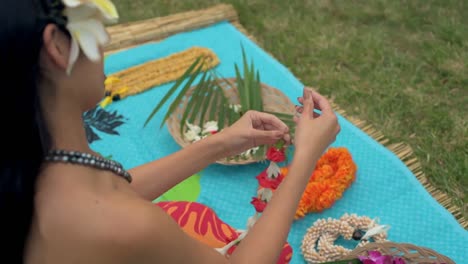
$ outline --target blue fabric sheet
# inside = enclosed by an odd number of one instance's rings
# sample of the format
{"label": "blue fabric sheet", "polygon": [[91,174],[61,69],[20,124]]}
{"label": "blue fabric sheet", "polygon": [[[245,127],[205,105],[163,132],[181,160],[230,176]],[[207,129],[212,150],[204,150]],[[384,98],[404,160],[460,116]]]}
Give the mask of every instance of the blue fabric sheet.
{"label": "blue fabric sheet", "polygon": [[[389,239],[398,242],[406,242],[431,248],[448,256],[458,263],[467,263],[468,255],[468,233],[457,222],[452,215],[434,200],[417,180],[410,170],[392,153],[360,130],[340,115],[339,120],[342,130],[333,146],[343,146],[349,149],[358,167],[357,180],[337,203],[330,209],[318,214],[311,214],[293,224],[288,240],[293,247],[294,253],[292,263],[305,263],[300,250],[300,245],[307,228],[318,218],[329,217],[339,217],[345,213],[355,213],[380,218],[380,223],[390,225]],[[237,62],[241,66],[241,44],[245,49],[248,57],[253,60],[260,71],[262,82],[282,90],[294,103],[301,92],[303,85],[291,72],[255,44],[229,23],[223,22],[207,28],[175,35],[159,43],[144,45],[111,55],[105,60],[105,73],[109,74],[195,46],[207,47],[213,50],[222,62],[216,69],[225,77],[235,76],[233,64]],[[98,134],[103,139],[93,142],[92,147],[104,155],[112,155],[113,159],[120,161],[127,169],[165,156],[180,150],[165,126],[160,130],[161,120],[167,109],[167,104],[145,128],[143,124],[154,107],[173,84],[169,83],[109,105],[108,110],[116,110],[127,118],[126,123],[117,129],[120,135]],[[254,215],[254,208],[250,203],[251,197],[255,195],[258,183],[254,177],[267,166],[263,163],[243,166],[233,166],[213,165],[202,171],[201,192],[198,201],[212,207],[221,218],[235,228],[244,229],[249,216]]]}

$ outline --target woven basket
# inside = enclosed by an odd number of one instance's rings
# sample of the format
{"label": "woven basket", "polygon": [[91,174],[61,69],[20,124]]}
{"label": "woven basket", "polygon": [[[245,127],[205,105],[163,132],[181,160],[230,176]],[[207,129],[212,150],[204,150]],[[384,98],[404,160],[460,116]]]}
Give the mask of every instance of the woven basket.
{"label": "woven basket", "polygon": [[410,244],[401,243],[385,242],[378,243],[370,243],[364,246],[355,249],[347,256],[343,259],[351,259],[359,257],[357,256],[367,255],[367,251],[380,251],[383,255],[398,256],[402,257],[406,263],[423,264],[431,264],[435,263],[440,264],[444,263],[447,264],[456,264],[451,259],[432,250],[427,248],[417,246]]}
{"label": "woven basket", "polygon": [[[264,111],[291,114],[295,114],[295,107],[293,103],[279,90],[262,83],[261,88]],[[187,93],[180,102],[179,106],[167,120],[167,125],[170,133],[174,139],[182,148],[192,144],[184,139],[180,132],[180,121],[185,110],[186,106],[193,91],[194,87],[191,87]],[[239,99],[237,89],[230,88],[236,86],[236,78],[229,78],[224,80],[219,80],[219,84],[225,92],[225,94],[228,98],[230,104],[239,104]],[[261,161],[265,158],[255,160],[253,157],[246,160],[238,159],[240,160],[225,159],[217,161],[217,163],[227,165],[242,165]],[[196,124],[198,122],[200,117],[196,117],[195,122]],[[210,112],[211,106],[209,104],[207,114]],[[204,116],[204,120],[208,120],[208,116]]]}

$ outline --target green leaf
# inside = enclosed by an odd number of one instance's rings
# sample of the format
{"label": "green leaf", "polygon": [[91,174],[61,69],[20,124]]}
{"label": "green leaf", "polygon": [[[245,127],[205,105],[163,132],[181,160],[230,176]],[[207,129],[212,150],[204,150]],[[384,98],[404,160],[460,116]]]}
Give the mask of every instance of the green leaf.
{"label": "green leaf", "polygon": [[265,145],[261,146],[260,146],[258,150],[253,154],[253,156],[255,160],[259,160],[263,159],[266,155],[266,152],[267,150]]}
{"label": "green leaf", "polygon": [[248,64],[247,59],[244,48],[242,46],[242,54],[244,70],[243,83],[243,96],[245,96],[245,101],[247,104],[245,107],[246,111],[252,109],[251,101],[250,96],[250,90],[251,88],[249,84],[250,84],[251,80],[251,75],[249,72],[249,68]]}
{"label": "green leaf", "polygon": [[236,85],[240,102],[241,105],[244,112],[248,111],[249,109],[247,98],[244,93],[244,86],[243,79],[240,73],[239,69],[237,65],[235,65],[236,77]]}
{"label": "green leaf", "polygon": [[[195,121],[196,117],[199,113],[200,107],[202,106],[204,97],[203,96],[208,88],[210,84],[210,82],[208,81],[204,81],[204,82],[196,87],[199,91],[198,90],[197,97],[193,99],[197,101],[196,102],[192,112],[190,114],[189,118],[189,122],[192,123]],[[207,74],[206,71],[205,74]]]}
{"label": "green leaf", "polygon": [[195,86],[189,101],[185,110],[182,117],[180,124],[180,132],[182,136],[186,125],[185,123],[188,117],[189,113],[193,112],[192,111],[192,109],[195,105],[197,101],[200,91],[199,87],[205,83],[206,75],[207,77],[206,71],[202,76],[202,77],[199,83]]}
{"label": "green leaf", "polygon": [[[214,98],[212,100],[210,104],[210,110],[209,119],[212,120],[216,120],[217,118],[216,113],[219,113],[219,109],[223,106],[218,106],[221,100],[221,92],[216,86],[213,93]],[[219,121],[218,124],[219,126]]]}
{"label": "green leaf", "polygon": [[[179,104],[189,89],[190,89],[193,82],[196,78],[196,75],[192,75],[192,76],[185,85],[176,98],[170,106],[168,111],[164,117],[161,124],[161,128],[164,124],[164,123],[169,117],[178,106],[179,108]],[[201,69],[203,65],[202,65],[197,69],[201,70]]]}
{"label": "green leaf", "polygon": [[235,121],[234,114],[236,114],[233,109],[228,108],[227,110],[228,112],[228,126],[232,125]]}
{"label": "green leaf", "polygon": [[224,127],[225,123],[226,109],[230,109],[228,107],[228,103],[227,98],[226,98],[223,93],[221,100],[221,103],[218,118],[218,125],[220,130],[222,130]]}
{"label": "green leaf", "polygon": [[200,96],[204,97],[203,98],[202,111],[201,109],[200,115],[199,126],[202,127],[203,127],[204,121],[206,117],[206,113],[208,109],[208,107],[213,96],[212,95],[214,86],[213,85],[213,80],[209,79],[208,82],[207,88]]}
{"label": "green leaf", "polygon": [[[145,122],[144,126],[146,126],[149,122],[160,109],[166,102],[170,97],[179,87],[182,84],[184,80],[190,76],[190,81],[189,79],[190,85],[196,77],[201,71],[202,69],[203,63],[200,65],[195,69],[200,62],[202,57],[198,57],[194,62],[184,73],[176,82],[161,100],[158,104],[153,110]],[[186,84],[184,87],[183,91],[188,89],[191,86]],[[185,94],[186,93],[181,91],[180,95],[181,94]],[[169,111],[166,116],[170,115]],[[162,123],[164,124],[165,119]]]}
{"label": "green leaf", "polygon": [[261,84],[260,75],[259,71],[257,71],[256,90],[257,101],[258,107],[257,106],[258,111],[263,112],[263,104],[262,91]]}

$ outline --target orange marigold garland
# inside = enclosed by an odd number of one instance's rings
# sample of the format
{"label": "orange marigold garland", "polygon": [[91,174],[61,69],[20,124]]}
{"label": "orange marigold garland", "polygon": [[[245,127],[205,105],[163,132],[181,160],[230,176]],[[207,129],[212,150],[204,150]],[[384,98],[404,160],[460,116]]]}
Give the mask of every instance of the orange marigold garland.
{"label": "orange marigold garland", "polygon": [[[341,198],[343,193],[351,184],[355,180],[357,168],[349,151],[343,147],[337,148],[329,148],[327,152],[319,159],[311,176],[297,208],[295,218],[298,219],[304,217],[307,213],[314,212],[319,212],[332,206],[337,200]],[[284,161],[284,158],[277,159],[286,155],[277,154],[284,151],[284,146],[272,146],[268,153],[272,153],[272,156],[267,159],[271,161],[268,168],[257,176],[259,186],[257,196],[253,198],[252,203],[256,209],[257,213],[252,222],[255,223],[259,216],[271,198],[270,193],[274,192],[278,186],[287,175],[288,171],[287,167],[280,168],[277,163]]]}
{"label": "orange marigold garland", "polygon": [[349,151],[343,147],[338,148],[331,148],[320,158],[303,194],[296,212],[296,219],[303,217],[308,213],[313,212],[319,212],[332,206],[334,202],[341,198],[343,193],[352,183],[355,179],[356,175],[357,167],[353,160]]}

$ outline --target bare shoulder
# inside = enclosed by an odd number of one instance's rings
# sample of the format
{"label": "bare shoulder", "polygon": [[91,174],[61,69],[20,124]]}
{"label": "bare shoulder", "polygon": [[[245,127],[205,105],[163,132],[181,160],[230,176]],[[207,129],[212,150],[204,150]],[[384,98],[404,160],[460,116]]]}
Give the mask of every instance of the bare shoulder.
{"label": "bare shoulder", "polygon": [[[124,181],[115,180],[115,175],[106,179],[106,175],[98,175],[102,182],[95,182],[91,188],[89,184],[84,185],[74,179],[88,174],[77,172],[77,175],[65,174],[60,170],[57,177],[53,174],[44,178],[38,189],[36,200],[37,218],[33,226],[32,245],[32,255],[36,254],[45,259],[58,261],[48,261],[44,263],[63,263],[65,259],[74,263],[123,263],[206,263],[223,263],[227,260],[213,249],[208,247],[186,235],[172,219],[161,209],[152,203],[141,198],[132,191],[130,186]],[[55,249],[44,256],[47,248]]]}

